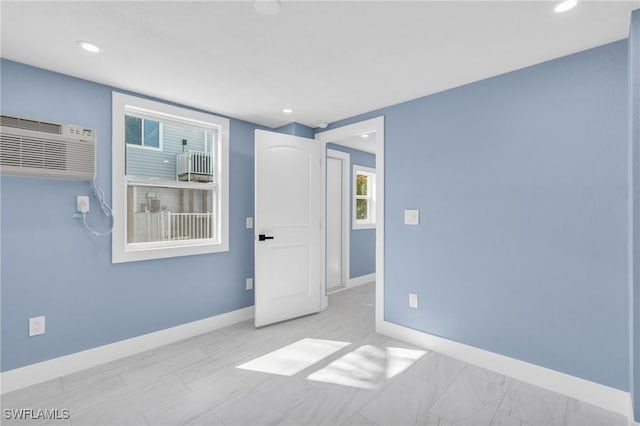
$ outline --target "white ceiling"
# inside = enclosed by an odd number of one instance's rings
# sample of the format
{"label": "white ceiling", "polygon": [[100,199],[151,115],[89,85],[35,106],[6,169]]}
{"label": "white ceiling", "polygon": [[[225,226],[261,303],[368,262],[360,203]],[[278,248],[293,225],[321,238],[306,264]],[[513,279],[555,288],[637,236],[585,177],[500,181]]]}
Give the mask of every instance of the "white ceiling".
{"label": "white ceiling", "polygon": [[377,143],[376,142],[376,131],[366,133],[367,137],[363,139],[362,134],[356,134],[350,137],[340,140],[335,141],[334,143],[354,149],[367,152],[369,153],[376,154]]}
{"label": "white ceiling", "polygon": [[[539,1],[410,1],[283,1],[280,13],[274,16],[257,15],[251,1],[170,1],[114,2],[110,1],[52,2],[16,2],[1,0],[1,57],[273,127],[296,121],[315,128],[319,121],[333,121],[489,77],[628,37],[630,10],[640,7],[640,1],[581,1],[575,9],[560,15],[552,11],[557,2]],[[75,42],[88,39],[104,48],[97,56],[81,51]],[[283,107],[294,108],[293,114],[282,114]]]}

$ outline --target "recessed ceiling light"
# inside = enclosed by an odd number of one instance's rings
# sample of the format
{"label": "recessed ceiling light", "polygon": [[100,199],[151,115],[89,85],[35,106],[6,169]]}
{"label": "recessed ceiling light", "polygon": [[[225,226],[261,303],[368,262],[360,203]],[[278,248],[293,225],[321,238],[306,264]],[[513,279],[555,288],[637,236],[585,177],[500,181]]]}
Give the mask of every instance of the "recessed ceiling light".
{"label": "recessed ceiling light", "polygon": [[265,15],[276,15],[280,12],[281,6],[281,2],[278,0],[254,0],[254,6],[255,10],[260,14]]}
{"label": "recessed ceiling light", "polygon": [[576,0],[565,0],[557,5],[554,10],[556,11],[554,12],[560,13],[565,12],[573,8],[577,5],[578,1]]}
{"label": "recessed ceiling light", "polygon": [[369,134],[365,134],[367,133],[359,135],[362,137],[360,138],[368,138],[369,136]]}
{"label": "recessed ceiling light", "polygon": [[317,126],[322,129],[326,128],[327,126],[328,128],[328,123],[325,121],[319,121]]}
{"label": "recessed ceiling light", "polygon": [[286,114],[291,114],[293,111],[293,109],[289,108],[283,108],[282,112]]}
{"label": "recessed ceiling light", "polygon": [[89,52],[93,53],[97,53],[101,51],[101,48],[95,44],[87,41],[78,41],[77,44],[83,49]]}

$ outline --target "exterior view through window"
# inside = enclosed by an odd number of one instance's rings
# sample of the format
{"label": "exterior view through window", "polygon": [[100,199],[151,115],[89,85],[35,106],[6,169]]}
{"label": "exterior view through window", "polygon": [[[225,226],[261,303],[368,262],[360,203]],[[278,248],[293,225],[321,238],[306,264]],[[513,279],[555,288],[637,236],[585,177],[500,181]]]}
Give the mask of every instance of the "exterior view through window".
{"label": "exterior view through window", "polygon": [[[228,123],[228,119],[121,94],[114,94],[114,161],[121,162],[124,175],[116,176],[115,171],[120,166],[114,165],[114,213],[116,220],[114,240],[114,261],[140,260],[228,250]],[[115,196],[119,189],[121,195]]]}
{"label": "exterior view through window", "polygon": [[354,169],[353,180],[354,184],[353,193],[353,228],[358,229],[375,228],[375,196],[376,174],[375,169],[357,165],[354,165]]}

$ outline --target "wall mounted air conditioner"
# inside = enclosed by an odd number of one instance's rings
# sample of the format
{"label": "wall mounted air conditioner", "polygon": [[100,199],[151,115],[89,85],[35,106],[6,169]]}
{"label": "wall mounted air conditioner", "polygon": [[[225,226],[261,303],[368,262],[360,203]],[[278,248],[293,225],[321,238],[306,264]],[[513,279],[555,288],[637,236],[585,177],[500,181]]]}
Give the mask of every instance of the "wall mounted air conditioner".
{"label": "wall mounted air conditioner", "polygon": [[0,173],[10,175],[63,178],[85,180],[94,180],[96,175],[96,138],[94,129],[88,129],[73,125],[62,125],[2,115],[0,125]]}

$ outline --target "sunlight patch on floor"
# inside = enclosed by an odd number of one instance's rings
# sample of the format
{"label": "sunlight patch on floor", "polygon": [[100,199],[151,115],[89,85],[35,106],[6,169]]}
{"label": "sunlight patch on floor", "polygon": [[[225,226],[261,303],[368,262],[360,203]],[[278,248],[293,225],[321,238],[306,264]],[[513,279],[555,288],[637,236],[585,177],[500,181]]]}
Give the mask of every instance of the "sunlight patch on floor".
{"label": "sunlight patch on floor", "polygon": [[405,370],[425,354],[425,351],[391,347],[383,349],[370,345],[364,345],[334,361],[327,366],[309,375],[306,379],[323,382],[367,389],[377,389],[387,380],[392,378]]}
{"label": "sunlight patch on floor", "polygon": [[305,338],[294,343],[281,348],[238,366],[236,368],[280,375],[287,376],[291,376],[309,367],[339,350],[351,344],[346,342],[326,340],[309,338]]}

